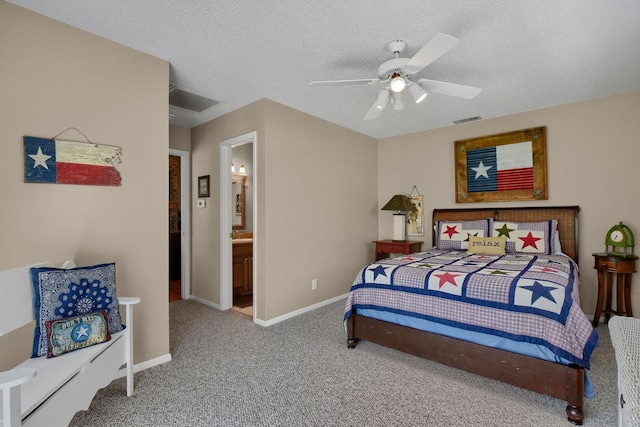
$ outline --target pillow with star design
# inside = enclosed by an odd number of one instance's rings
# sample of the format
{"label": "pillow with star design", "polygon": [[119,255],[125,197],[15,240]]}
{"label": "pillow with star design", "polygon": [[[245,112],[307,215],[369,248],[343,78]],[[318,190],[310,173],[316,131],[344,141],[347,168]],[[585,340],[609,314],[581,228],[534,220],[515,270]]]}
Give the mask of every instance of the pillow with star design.
{"label": "pillow with star design", "polygon": [[124,329],[119,311],[119,304],[116,292],[116,269],[115,262],[97,265],[67,269],[47,267],[31,268],[31,279],[34,297],[34,313],[36,322],[34,334],[32,357],[40,357],[48,355],[49,346],[46,328],[46,322],[84,315],[98,311],[105,310],[108,329],[111,335]]}
{"label": "pillow with star design", "polygon": [[111,339],[107,323],[107,313],[104,309],[93,313],[85,314],[63,319],[47,321],[46,325],[48,344],[47,358],[56,357],[66,353],[108,341]]}
{"label": "pillow with star design", "polygon": [[557,220],[549,220],[538,222],[516,222],[494,221],[492,231],[492,237],[498,237],[502,236],[506,237],[506,253],[519,253],[532,254],[555,255],[556,250],[554,238],[556,234],[557,226]]}
{"label": "pillow with star design", "polygon": [[471,236],[480,237],[490,237],[493,223],[493,219],[487,218],[488,219],[465,221],[437,221],[435,225],[436,237],[435,249],[446,250],[466,250],[469,246],[469,239]]}

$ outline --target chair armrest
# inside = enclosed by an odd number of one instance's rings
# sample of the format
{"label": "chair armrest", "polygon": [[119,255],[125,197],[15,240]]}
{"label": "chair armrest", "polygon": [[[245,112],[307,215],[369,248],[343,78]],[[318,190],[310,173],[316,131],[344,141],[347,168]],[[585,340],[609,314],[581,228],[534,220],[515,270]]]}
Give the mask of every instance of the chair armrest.
{"label": "chair armrest", "polygon": [[32,367],[27,367],[23,368],[16,368],[8,371],[0,372],[0,390],[7,390],[18,385],[20,385],[30,380],[36,376],[36,369]]}
{"label": "chair armrest", "polygon": [[126,306],[138,304],[141,300],[139,297],[118,297],[118,301],[120,305],[124,305]]}

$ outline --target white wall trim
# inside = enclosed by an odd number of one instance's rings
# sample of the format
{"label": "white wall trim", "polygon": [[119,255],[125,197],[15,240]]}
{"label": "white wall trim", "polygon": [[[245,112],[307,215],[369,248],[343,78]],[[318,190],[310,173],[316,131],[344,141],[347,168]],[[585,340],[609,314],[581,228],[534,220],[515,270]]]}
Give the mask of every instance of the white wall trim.
{"label": "white wall trim", "polygon": [[[257,162],[255,156],[257,140],[257,132],[254,131],[225,140],[220,142],[220,257],[220,306],[222,310],[231,309],[233,302],[232,263],[232,247],[231,238],[232,225],[231,202],[231,150],[235,146],[252,143],[254,152],[253,171],[254,216],[253,239],[254,256],[253,260],[254,283],[257,283],[255,279],[256,271],[256,240],[257,236],[256,221],[256,191]],[[254,317],[256,312],[257,290],[255,286],[253,291],[254,305],[253,303]]]}
{"label": "white wall trim", "polygon": [[197,296],[191,295],[191,299],[202,304],[213,308],[218,310],[222,310],[221,306],[220,305],[210,301]]}
{"label": "white wall trim", "polygon": [[174,149],[169,149],[169,155],[180,156],[181,180],[181,273],[181,299],[190,299],[191,281],[190,283],[191,269],[191,243],[190,202],[191,198],[190,189],[190,184],[191,180],[190,173],[190,153],[186,151]]}
{"label": "white wall trim", "polygon": [[[172,360],[171,353],[165,355],[154,358],[144,362],[139,363],[134,365],[133,370],[134,372],[138,372],[146,369],[166,363]],[[114,379],[120,378],[126,376],[126,367],[118,371]]]}
{"label": "white wall trim", "polygon": [[348,293],[342,295],[314,304],[277,317],[267,321],[265,321],[258,319],[254,319],[255,323],[261,326],[267,327],[283,321],[297,316],[304,313],[312,311],[316,309],[346,298],[348,297]]}

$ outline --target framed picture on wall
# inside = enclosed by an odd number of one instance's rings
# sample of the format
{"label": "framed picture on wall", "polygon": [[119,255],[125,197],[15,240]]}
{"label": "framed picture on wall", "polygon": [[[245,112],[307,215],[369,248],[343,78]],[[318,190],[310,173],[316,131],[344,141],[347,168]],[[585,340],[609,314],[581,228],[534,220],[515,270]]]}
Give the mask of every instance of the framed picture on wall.
{"label": "framed picture on wall", "polygon": [[530,200],[547,200],[546,137],[545,126],[511,132],[463,140],[455,141],[456,203],[513,201]]}
{"label": "framed picture on wall", "polygon": [[204,176],[199,176],[198,179],[198,197],[200,198],[209,197],[210,195],[210,177],[211,176],[208,175]]}

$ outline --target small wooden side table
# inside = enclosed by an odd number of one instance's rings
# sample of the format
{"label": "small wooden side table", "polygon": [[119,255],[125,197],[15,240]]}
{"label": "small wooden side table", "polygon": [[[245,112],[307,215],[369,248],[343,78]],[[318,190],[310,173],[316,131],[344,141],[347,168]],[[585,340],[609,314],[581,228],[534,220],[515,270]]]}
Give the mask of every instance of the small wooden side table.
{"label": "small wooden side table", "polygon": [[[632,278],[632,274],[636,272],[636,262],[639,256],[631,255],[627,255],[623,256],[606,253],[593,253],[595,263],[594,267],[597,271],[598,279],[598,296],[596,309],[592,323],[595,328],[598,324],[601,313],[605,313],[605,323],[608,323],[611,314],[633,317],[632,311],[630,294]],[[614,276],[616,284],[617,303],[616,310],[612,310],[611,305],[613,282]]]}
{"label": "small wooden side table", "polygon": [[401,253],[406,255],[411,253],[421,251],[422,241],[410,241],[381,240],[372,242],[376,244],[375,255],[375,261],[388,257],[392,253]]}

